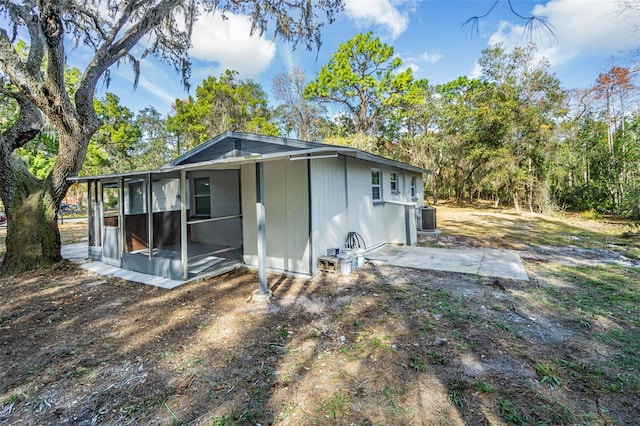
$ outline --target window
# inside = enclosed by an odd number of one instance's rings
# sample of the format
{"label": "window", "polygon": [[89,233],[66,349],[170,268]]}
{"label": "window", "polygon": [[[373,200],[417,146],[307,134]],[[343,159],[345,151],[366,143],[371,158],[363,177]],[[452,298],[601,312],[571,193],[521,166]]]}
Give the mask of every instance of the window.
{"label": "window", "polygon": [[102,185],[102,189],[103,211],[104,217],[119,216],[119,191],[117,183],[106,183]]}
{"label": "window", "polygon": [[145,212],[144,197],[144,183],[143,181],[128,183],[128,191],[129,199],[128,210],[127,214],[139,214]]}
{"label": "window", "polygon": [[399,192],[398,177],[397,173],[392,172],[391,174],[390,172],[390,187],[392,192]]}
{"label": "window", "polygon": [[372,170],[371,184],[372,190],[372,199],[373,201],[377,201],[381,200],[381,171],[379,170]]}
{"label": "window", "polygon": [[415,176],[412,176],[411,178],[410,185],[411,183],[410,189],[411,187],[411,197],[414,198],[417,196],[417,188],[416,186],[417,180]]}
{"label": "window", "polygon": [[195,178],[194,181],[195,215],[202,217],[210,217],[211,213],[211,204],[210,181],[208,177],[206,178]]}

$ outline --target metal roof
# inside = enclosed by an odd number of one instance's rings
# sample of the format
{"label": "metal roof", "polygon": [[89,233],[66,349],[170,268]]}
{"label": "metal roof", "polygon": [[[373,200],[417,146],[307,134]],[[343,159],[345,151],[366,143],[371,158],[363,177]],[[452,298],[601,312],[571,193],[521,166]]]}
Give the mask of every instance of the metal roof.
{"label": "metal roof", "polygon": [[[311,160],[318,157],[325,158],[329,155],[340,155],[390,167],[420,173],[431,174],[431,171],[421,168],[372,154],[353,148],[282,138],[236,132],[226,132],[175,159],[170,163],[158,169],[102,175],[75,177],[70,177],[69,180],[78,182],[113,178],[142,176],[150,174],[168,174],[182,171],[236,167],[244,164],[279,160],[284,159],[307,159]],[[214,145],[229,138],[267,144],[273,144],[292,148],[291,150],[266,154],[252,154],[236,157],[220,158],[192,163],[180,164]]]}

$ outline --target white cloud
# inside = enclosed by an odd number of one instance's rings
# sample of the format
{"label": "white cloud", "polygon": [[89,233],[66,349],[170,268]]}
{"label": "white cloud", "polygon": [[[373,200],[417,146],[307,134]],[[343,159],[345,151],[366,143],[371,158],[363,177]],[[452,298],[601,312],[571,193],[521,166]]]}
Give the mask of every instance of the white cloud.
{"label": "white cloud", "polygon": [[424,52],[418,56],[418,60],[419,60],[426,63],[434,64],[438,62],[442,59],[443,59],[443,55],[439,53],[432,53]]}
{"label": "white cloud", "polygon": [[402,69],[411,68],[414,74],[418,72],[421,68],[420,64],[434,64],[442,60],[444,56],[440,53],[430,53],[426,51],[417,55],[410,55],[402,58],[404,67]]}
{"label": "white cloud", "polygon": [[169,75],[165,72],[163,67],[158,66],[157,61],[146,58],[140,61],[141,72],[139,77],[138,86],[134,91],[133,87],[133,83],[135,79],[134,71],[127,65],[115,66],[111,68],[112,77],[114,80],[111,87],[104,87],[100,90],[115,92],[120,98],[136,97],[140,99],[144,98],[144,102],[154,104],[160,100],[160,105],[166,104],[171,105],[179,95],[184,95],[183,89],[179,83],[180,79],[176,75]]}
{"label": "white cloud", "polygon": [[392,39],[396,38],[406,30],[409,24],[408,12],[400,12],[396,6],[390,0],[345,0],[345,12],[347,16],[361,26],[380,25],[388,28]]}
{"label": "white cloud", "polygon": [[472,79],[479,79],[482,74],[482,68],[478,62],[475,62],[474,66],[470,73],[466,76]]}
{"label": "white cloud", "polygon": [[[552,0],[544,4],[537,4],[531,13],[540,16],[546,16],[555,29],[555,41],[551,40],[542,32],[534,33],[532,41],[538,45],[540,54],[548,59],[551,65],[563,64],[579,56],[610,54],[614,55],[638,46],[640,41],[631,34],[635,24],[632,19],[619,15],[616,0]],[[489,44],[501,42],[508,48],[526,44],[530,41],[523,35],[523,26],[503,21],[496,32],[490,37]]]}
{"label": "white cloud", "polygon": [[219,14],[213,14],[202,15],[194,25],[192,41],[193,46],[189,52],[192,58],[205,63],[206,69],[220,75],[226,69],[237,70],[242,78],[250,78],[258,76],[269,67],[276,53],[276,45],[272,42],[255,34],[250,36],[251,25],[247,17],[227,13],[227,19],[223,19]]}
{"label": "white cloud", "polygon": [[414,63],[407,63],[403,68],[398,71],[402,72],[407,69],[411,69],[413,74],[415,75],[420,69],[420,67],[418,64]]}
{"label": "white cloud", "polygon": [[145,88],[155,96],[163,101],[168,104],[173,104],[178,96],[174,93],[168,91],[164,89],[165,86],[161,83],[155,83],[140,75],[139,86]]}

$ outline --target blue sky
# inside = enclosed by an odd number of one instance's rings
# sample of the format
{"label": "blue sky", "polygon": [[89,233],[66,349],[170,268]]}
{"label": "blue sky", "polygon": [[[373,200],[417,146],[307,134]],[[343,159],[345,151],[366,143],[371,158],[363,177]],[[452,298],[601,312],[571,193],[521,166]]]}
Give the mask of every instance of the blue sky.
{"label": "blue sky", "polygon": [[[241,78],[250,78],[259,83],[270,95],[274,76],[288,71],[291,66],[301,66],[309,79],[313,79],[322,65],[326,63],[341,43],[361,32],[371,31],[394,49],[405,65],[413,68],[416,78],[427,78],[433,84],[445,83],[463,75],[476,76],[478,71],[476,63],[483,49],[496,42],[501,42],[510,48],[530,42],[523,34],[523,22],[511,13],[506,1],[502,0],[489,16],[479,22],[478,33],[471,33],[461,25],[467,18],[486,13],[494,0],[345,0],[345,11],[338,16],[335,23],[324,28],[321,51],[308,52],[301,45],[295,50],[285,43],[273,41],[268,33],[261,37],[249,37],[249,24],[245,17],[231,15],[225,22],[218,16],[205,16],[196,24],[191,53],[193,64],[191,94],[202,80],[210,75],[218,77],[226,68],[239,70]],[[555,28],[556,40],[551,40],[543,33],[539,33],[532,39],[539,47],[540,52],[551,64],[550,70],[559,78],[565,88],[586,88],[594,82],[600,72],[605,72],[614,62],[618,65],[631,65],[629,52],[640,47],[640,31],[633,33],[639,15],[619,14],[616,0],[557,0],[541,1],[513,0],[514,8],[523,15],[544,15]],[[142,63],[140,83],[135,92],[132,86],[133,75],[125,64],[112,70],[112,82],[108,90],[116,93],[124,104],[135,112],[152,105],[163,114],[168,113],[174,100],[188,95],[181,86],[180,77],[172,68],[147,57]]]}

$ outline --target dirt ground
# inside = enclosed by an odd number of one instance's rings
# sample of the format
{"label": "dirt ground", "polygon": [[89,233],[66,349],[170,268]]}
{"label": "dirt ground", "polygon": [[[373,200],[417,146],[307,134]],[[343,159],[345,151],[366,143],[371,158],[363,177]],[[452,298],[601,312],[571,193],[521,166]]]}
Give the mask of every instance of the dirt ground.
{"label": "dirt ground", "polygon": [[348,276],[318,276],[308,279],[271,275],[268,283],[275,297],[268,304],[251,301],[250,294],[257,286],[256,273],[245,270],[167,290],[100,276],[65,261],[51,269],[0,279],[0,424],[51,425],[191,424],[196,425],[334,425],[637,424],[640,415],[640,274],[637,243],[617,238],[634,224],[583,221],[578,218],[558,219],[490,210],[444,208],[438,208],[440,237],[421,237],[420,244],[441,247],[484,246],[519,249],[531,281],[496,279],[469,275],[369,265]]}

